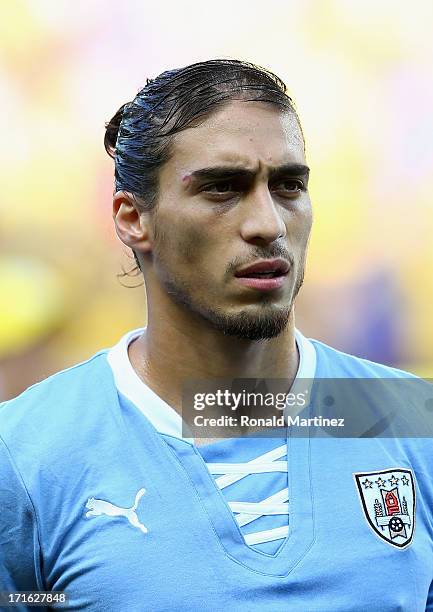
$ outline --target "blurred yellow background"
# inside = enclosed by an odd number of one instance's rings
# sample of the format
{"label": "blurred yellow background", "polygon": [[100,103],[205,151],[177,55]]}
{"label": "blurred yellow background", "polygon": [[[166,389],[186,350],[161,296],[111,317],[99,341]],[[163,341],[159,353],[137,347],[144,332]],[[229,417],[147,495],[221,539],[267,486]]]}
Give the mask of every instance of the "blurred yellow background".
{"label": "blurred yellow background", "polygon": [[433,376],[433,320],[430,312],[433,294],[433,211],[430,190],[433,186],[433,2],[417,0],[410,5],[401,0],[269,0],[263,3],[240,0],[158,2],[95,0],[14,0],[0,3],[1,190],[0,195],[0,400],[13,396],[29,385],[116,342],[122,333],[146,323],[144,287],[129,288],[141,279],[117,277],[123,267],[132,268],[134,263],[115,235],[111,215],[113,167],[103,148],[104,124],[124,101],[131,100],[146,81],[164,70],[215,57],[233,57],[261,64],[282,77],[297,105],[306,137],[315,219],[304,286],[297,301],[296,322],[303,333],[354,354],[407,369],[426,377]]}

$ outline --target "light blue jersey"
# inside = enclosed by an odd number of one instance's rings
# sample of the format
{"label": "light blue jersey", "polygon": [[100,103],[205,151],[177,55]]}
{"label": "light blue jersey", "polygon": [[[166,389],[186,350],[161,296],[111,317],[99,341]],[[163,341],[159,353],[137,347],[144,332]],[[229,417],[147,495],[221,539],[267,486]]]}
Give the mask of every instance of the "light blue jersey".
{"label": "light blue jersey", "polygon": [[[0,405],[0,591],[57,590],[69,594],[69,610],[169,612],[289,612],[433,611],[433,455],[431,438],[392,438],[340,439],[296,436],[288,429],[286,438],[239,438],[198,447],[181,435],[181,418],[138,378],[127,358],[127,343],[142,330],[134,330],[112,348],[31,387],[18,397]],[[297,378],[379,378],[411,376],[407,373],[342,353],[297,331],[296,338],[301,358]]]}

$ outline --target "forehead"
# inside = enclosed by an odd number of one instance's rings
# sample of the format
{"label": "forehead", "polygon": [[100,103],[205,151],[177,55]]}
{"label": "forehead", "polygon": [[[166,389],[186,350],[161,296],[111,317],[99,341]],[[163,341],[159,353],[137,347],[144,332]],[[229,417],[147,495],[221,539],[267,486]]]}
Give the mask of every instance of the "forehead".
{"label": "forehead", "polygon": [[266,103],[237,100],[228,103],[213,113],[199,126],[185,129],[174,137],[171,158],[167,164],[170,170],[177,173],[190,172],[203,167],[226,164],[234,165],[249,169],[260,167],[276,167],[290,162],[305,163],[303,137],[297,120],[294,114],[280,109],[274,105]]}

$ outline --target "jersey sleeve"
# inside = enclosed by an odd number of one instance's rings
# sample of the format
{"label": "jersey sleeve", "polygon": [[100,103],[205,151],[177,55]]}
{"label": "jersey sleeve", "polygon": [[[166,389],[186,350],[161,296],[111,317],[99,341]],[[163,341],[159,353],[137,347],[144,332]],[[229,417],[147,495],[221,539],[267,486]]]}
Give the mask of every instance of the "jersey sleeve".
{"label": "jersey sleeve", "polygon": [[14,464],[8,448],[0,436],[0,591],[44,590],[42,583],[40,567],[40,550],[37,525],[33,506],[20,475]]}
{"label": "jersey sleeve", "polygon": [[426,604],[426,612],[433,612],[433,582],[432,580],[429,591]]}

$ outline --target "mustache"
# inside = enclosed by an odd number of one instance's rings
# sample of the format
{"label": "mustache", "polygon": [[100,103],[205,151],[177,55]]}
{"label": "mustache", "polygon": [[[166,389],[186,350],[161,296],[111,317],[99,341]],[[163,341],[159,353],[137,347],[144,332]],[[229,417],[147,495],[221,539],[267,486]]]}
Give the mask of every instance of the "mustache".
{"label": "mustache", "polygon": [[247,256],[249,257],[237,257],[230,262],[227,269],[227,275],[229,276],[234,273],[235,270],[241,266],[247,266],[254,263],[259,259],[271,259],[281,257],[289,262],[290,266],[294,266],[294,258],[292,253],[283,245],[274,244],[266,247],[255,247],[254,251]]}

